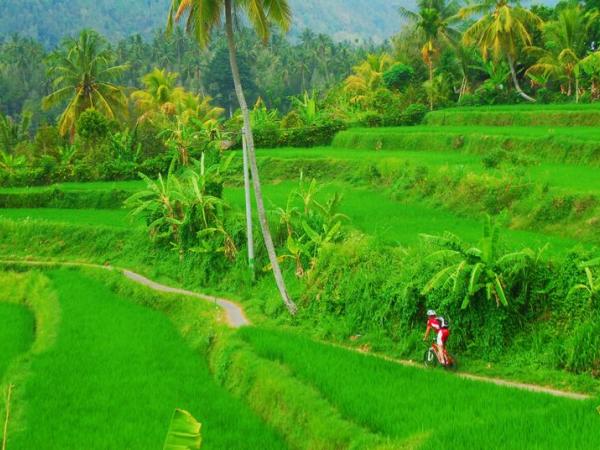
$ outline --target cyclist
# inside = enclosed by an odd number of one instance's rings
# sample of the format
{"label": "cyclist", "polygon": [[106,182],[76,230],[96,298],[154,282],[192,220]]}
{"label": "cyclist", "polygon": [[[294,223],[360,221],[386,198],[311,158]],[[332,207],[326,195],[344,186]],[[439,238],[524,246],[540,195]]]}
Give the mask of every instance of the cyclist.
{"label": "cyclist", "polygon": [[449,330],[447,326],[446,321],[443,317],[438,317],[436,312],[433,310],[428,310],[427,313],[428,318],[426,332],[423,340],[426,342],[430,332],[433,329],[437,336],[437,355],[439,360],[443,365],[447,364],[444,348],[449,335]]}

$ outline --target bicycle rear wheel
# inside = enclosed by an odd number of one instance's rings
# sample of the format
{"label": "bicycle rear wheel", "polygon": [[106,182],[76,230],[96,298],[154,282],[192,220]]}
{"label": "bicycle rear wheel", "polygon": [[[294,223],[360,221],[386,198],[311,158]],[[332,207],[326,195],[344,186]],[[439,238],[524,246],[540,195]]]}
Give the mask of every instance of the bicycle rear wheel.
{"label": "bicycle rear wheel", "polygon": [[444,367],[448,370],[454,371],[457,370],[457,362],[454,356],[449,353],[447,353],[448,363]]}

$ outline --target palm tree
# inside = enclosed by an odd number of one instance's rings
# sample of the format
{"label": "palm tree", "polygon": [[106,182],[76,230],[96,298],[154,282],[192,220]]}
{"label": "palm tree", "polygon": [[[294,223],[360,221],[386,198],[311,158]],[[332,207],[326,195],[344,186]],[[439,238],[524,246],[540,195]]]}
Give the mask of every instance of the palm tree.
{"label": "palm tree", "polygon": [[138,120],[141,122],[160,114],[171,116],[177,113],[177,103],[181,101],[185,94],[184,89],[175,85],[179,74],[156,68],[149,73],[143,76],[141,80],[145,88],[132,93],[131,97],[134,101],[137,109],[142,113]]}
{"label": "palm tree", "polygon": [[[423,60],[429,69],[429,85],[433,87],[434,63],[434,58],[439,52],[438,43],[441,39],[447,42],[452,42],[458,35],[458,31],[452,28],[451,24],[456,20],[456,16],[459,6],[459,2],[455,0],[445,1],[447,0],[421,0],[419,3],[419,12],[414,12],[402,7],[399,9],[401,16],[414,22],[416,29],[422,33],[425,43],[421,49],[421,53]],[[433,109],[433,91],[430,94],[430,109]]]}
{"label": "palm tree", "polygon": [[363,62],[353,68],[354,73],[347,78],[344,85],[344,90],[351,95],[351,102],[355,104],[362,104],[366,102],[368,94],[383,86],[383,74],[393,65],[394,61],[392,57],[386,53],[380,54],[369,54]]}
{"label": "palm tree", "polygon": [[520,47],[531,45],[532,41],[531,28],[541,27],[542,21],[535,13],[519,6],[518,0],[483,0],[482,3],[466,7],[460,10],[459,17],[466,18],[475,15],[482,16],[467,29],[463,36],[463,42],[467,45],[475,44],[480,48],[483,59],[487,60],[490,52],[495,62],[503,57],[507,60],[515,88],[521,97],[532,102],[536,101],[521,89],[515,67],[515,63]]}
{"label": "palm tree", "polygon": [[32,115],[30,112],[24,111],[21,116],[21,121],[16,121],[10,117],[3,115],[0,111],[0,151],[11,153],[15,146],[19,143],[29,139],[29,134]]}
{"label": "palm tree", "polygon": [[241,82],[234,30],[234,4],[238,11],[244,12],[258,35],[266,42],[270,36],[270,24],[275,24],[285,31],[289,29],[291,21],[291,10],[287,0],[172,0],[168,16],[167,30],[173,30],[173,24],[187,14],[186,29],[202,47],[206,47],[211,38],[213,30],[221,24],[224,14],[226,38],[229,50],[230,63],[236,95],[242,112],[244,127],[243,132],[245,136],[259,220],[265,244],[275,279],[283,301],[293,316],[297,311],[297,307],[288,294],[278,261],[266,214],[256,159],[254,139],[251,126],[250,113]]}
{"label": "palm tree", "polygon": [[530,67],[526,73],[536,75],[553,76],[561,82],[567,82],[566,94],[571,97],[574,87],[577,100],[579,99],[579,86],[578,65],[591,48],[588,36],[598,17],[598,11],[584,13],[580,5],[572,5],[560,11],[556,20],[544,24],[542,30],[546,48],[531,47],[529,51],[537,55],[538,59],[537,63]]}
{"label": "palm tree", "polygon": [[54,77],[53,82],[54,92],[43,99],[43,107],[48,108],[67,102],[67,106],[59,118],[59,131],[63,136],[70,132],[72,139],[75,131],[75,125],[81,113],[91,108],[95,109],[110,119],[114,119],[125,112],[126,104],[126,99],[122,88],[111,83],[127,69],[127,65],[113,65],[113,53],[108,44],[95,31],[83,30],[77,39],[67,39],[64,43],[62,49],[51,56],[49,75]]}

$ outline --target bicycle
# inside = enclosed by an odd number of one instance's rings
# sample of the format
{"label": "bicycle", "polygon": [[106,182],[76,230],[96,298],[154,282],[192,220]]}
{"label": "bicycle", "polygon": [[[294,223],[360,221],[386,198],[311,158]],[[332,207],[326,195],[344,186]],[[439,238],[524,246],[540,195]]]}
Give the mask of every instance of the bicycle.
{"label": "bicycle", "polygon": [[456,370],[457,366],[457,362],[455,357],[447,351],[445,347],[444,347],[443,351],[446,362],[445,364],[439,359],[438,354],[438,345],[434,340],[429,348],[425,351],[424,358],[424,365],[429,368],[439,365],[443,367],[448,370]]}

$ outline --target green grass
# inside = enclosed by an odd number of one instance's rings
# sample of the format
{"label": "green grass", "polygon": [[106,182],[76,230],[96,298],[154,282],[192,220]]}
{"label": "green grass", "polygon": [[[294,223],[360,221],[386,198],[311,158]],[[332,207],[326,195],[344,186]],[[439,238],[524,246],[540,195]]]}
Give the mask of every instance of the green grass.
{"label": "green grass", "polygon": [[[390,200],[387,195],[366,189],[355,188],[339,183],[330,183],[325,185],[319,194],[320,198],[340,191],[344,196],[340,211],[351,218],[350,225],[366,233],[377,237],[387,242],[411,245],[419,241],[421,233],[430,234],[440,234],[446,231],[453,232],[469,242],[477,242],[481,236],[482,225],[481,221],[456,215],[446,210],[427,206],[422,203],[407,203]],[[521,230],[503,229],[501,238],[510,246],[520,248],[524,247],[539,248],[547,243],[551,244],[548,252],[556,254],[566,251],[577,244],[575,240],[533,232]],[[265,185],[263,189],[267,206],[274,209],[275,206],[285,206],[289,192],[298,186],[295,182],[285,182],[275,185]],[[230,188],[225,191],[226,199],[240,209],[244,204],[243,190],[239,188]]]}
{"label": "green grass", "polygon": [[457,135],[490,135],[505,136],[525,138],[564,138],[574,141],[585,141],[592,142],[597,141],[600,137],[600,129],[587,127],[541,127],[519,126],[493,127],[495,126],[471,126],[467,125],[459,126],[425,126],[405,127],[369,128],[355,128],[339,134],[349,133],[356,134],[388,136],[399,135],[411,135],[423,133],[428,134]]}
{"label": "green grass", "polygon": [[44,191],[48,189],[57,189],[65,192],[98,191],[98,190],[105,191],[117,190],[130,191],[135,191],[145,187],[145,183],[141,180],[133,180],[129,181],[90,182],[75,182],[59,183],[43,186],[19,187],[14,187],[8,188],[4,187],[0,187],[0,193],[13,193],[17,192],[28,193],[35,193]]}
{"label": "green grass", "polygon": [[160,313],[137,305],[115,294],[99,282],[75,271],[54,271],[49,274],[59,298],[61,313],[60,331],[54,347],[33,359],[22,398],[26,404],[24,421],[27,429],[10,437],[9,448],[16,449],[46,448],[51,449],[81,448],[148,449],[161,447],[173,409],[177,407],[189,410],[203,425],[204,449],[259,448],[284,448],[279,438],[239,401],[234,399],[213,381],[204,359],[187,345],[166,317]]}
{"label": "green grass", "polygon": [[[440,234],[446,231],[452,232],[471,242],[475,242],[480,238],[482,225],[480,220],[461,216],[446,210],[429,206],[421,202],[401,202],[390,199],[388,195],[364,188],[357,188],[343,183],[327,183],[319,194],[320,199],[339,191],[344,195],[341,211],[351,219],[349,225],[363,232],[377,237],[393,244],[412,245],[419,241],[419,234]],[[41,208],[37,209],[0,209],[0,217],[19,220],[33,219],[56,223],[90,226],[103,226],[124,229],[141,226],[141,220],[128,218],[126,210],[69,210]],[[530,231],[505,229],[502,235],[503,239],[512,247],[526,247],[539,248],[550,242],[549,252],[553,254],[563,253],[578,244],[577,240]],[[285,205],[289,192],[297,187],[297,182],[288,181],[277,184],[262,186],[268,210]],[[243,210],[244,204],[243,189],[238,187],[230,187],[225,190],[225,199],[238,209]],[[569,180],[565,174],[564,180]]]}
{"label": "green grass", "polygon": [[445,109],[429,113],[425,119],[425,123],[432,125],[443,125],[447,126],[458,125],[522,126],[540,127],[555,126],[592,127],[600,125],[600,108],[598,104],[588,104],[584,105],[566,104],[542,105],[506,105],[479,107],[466,107]]}
{"label": "green grass", "polygon": [[491,113],[508,111],[508,112],[531,111],[537,112],[554,111],[600,111],[600,102],[594,103],[578,103],[580,104],[572,103],[538,104],[540,103],[530,104],[528,103],[518,104],[475,106],[462,106],[439,110],[439,112],[461,112],[468,111],[489,112]]}
{"label": "green grass", "polygon": [[543,164],[531,166],[526,169],[528,177],[534,182],[548,184],[546,185],[570,192],[587,193],[592,193],[596,195],[600,195],[600,168],[570,164],[544,163]]}
{"label": "green grass", "polygon": [[257,151],[257,157],[269,157],[287,159],[321,159],[344,160],[376,161],[388,159],[435,165],[454,164],[459,164],[469,166],[475,166],[480,164],[481,160],[481,156],[468,154],[430,151],[432,152],[410,151],[411,150],[403,151],[400,155],[397,151],[389,150],[383,150],[379,151],[329,147],[314,147],[305,149],[291,148],[261,149]]}
{"label": "green grass", "polygon": [[322,344],[286,332],[249,328],[240,330],[241,336],[252,345],[259,356],[278,361],[288,366],[296,377],[316,387],[344,416],[373,431],[390,437],[404,439],[421,449],[450,448],[521,449],[525,448],[548,449],[600,449],[600,421],[592,401],[581,402],[505,388],[483,383],[464,380],[442,371],[429,371],[408,367]]}
{"label": "green grass", "polygon": [[[308,149],[286,148],[261,150],[257,153],[259,157],[306,160],[314,159],[389,163],[396,165],[404,163],[414,166],[425,166],[430,168],[451,167],[460,167],[467,173],[487,173],[501,175],[509,166],[503,164],[499,170],[485,168],[480,155],[458,152],[439,151],[387,150],[380,151],[326,147],[317,147]],[[583,165],[540,162],[523,168],[526,178],[532,182],[572,192],[583,193],[587,192],[600,194],[600,178],[597,167],[592,167]]]}
{"label": "green grass", "polygon": [[600,147],[598,143],[600,136],[600,129],[596,127],[498,126],[433,126],[379,128],[359,128],[343,131],[337,134],[332,145],[339,148],[350,148],[360,150],[394,150],[403,151],[407,150],[428,151],[458,151],[479,154],[486,154],[494,150],[503,149],[508,151],[535,157],[545,162],[554,162],[596,165],[600,162]]}
{"label": "green grass", "polygon": [[25,307],[20,305],[0,302],[0,383],[8,366],[15,357],[27,350],[33,341],[33,333],[34,327],[33,316]]}
{"label": "green grass", "polygon": [[0,217],[11,219],[22,220],[32,219],[37,220],[42,220],[54,223],[75,224],[85,226],[101,226],[106,227],[129,228],[133,226],[140,226],[139,219],[131,219],[128,215],[128,210],[117,210],[71,209],[37,208],[31,209],[27,208],[9,208],[5,209],[0,209]]}

